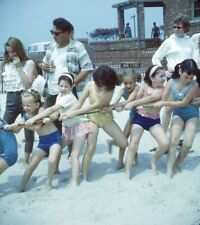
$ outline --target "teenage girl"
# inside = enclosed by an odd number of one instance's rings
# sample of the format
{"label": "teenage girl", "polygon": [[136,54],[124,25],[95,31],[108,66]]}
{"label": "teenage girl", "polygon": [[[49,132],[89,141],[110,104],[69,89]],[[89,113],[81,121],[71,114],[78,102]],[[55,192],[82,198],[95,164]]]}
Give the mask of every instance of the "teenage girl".
{"label": "teenage girl", "polygon": [[[124,75],[122,75],[121,79],[124,86],[125,87],[121,88],[117,94],[116,98],[113,102],[113,104],[109,106],[109,108],[114,109],[119,112],[120,110],[121,112],[121,107],[125,106],[125,104],[129,102],[134,100],[136,98],[138,90],[139,90],[139,86],[137,83],[137,82],[141,82],[141,74],[133,70],[127,70]],[[131,122],[131,118],[134,116],[135,112],[135,108],[133,108],[130,110],[129,117],[124,128],[123,132],[127,139],[129,139],[128,138],[130,134],[132,124]],[[119,150],[119,154],[118,161],[116,167],[116,169],[120,169],[124,167],[123,159],[124,159],[125,150],[124,148],[120,148]],[[117,144],[112,140],[108,140],[109,152],[110,154],[112,150],[112,145],[113,145]],[[126,101],[119,101],[123,98]]]}
{"label": "teenage girl", "polygon": [[[180,163],[184,160],[188,153],[191,147],[197,130],[199,117],[199,107],[191,103],[195,95],[198,91],[200,84],[200,71],[197,67],[196,62],[192,59],[187,59],[182,62],[176,65],[175,69],[172,76],[173,79],[168,82],[165,88],[164,95],[168,96],[172,95],[172,101],[162,101],[155,104],[155,106],[159,107],[168,106],[173,107],[173,115],[171,124],[170,137],[170,146],[169,150],[168,157],[167,173],[170,178],[173,176],[173,170],[178,167]],[[176,156],[176,149],[180,139],[183,129],[184,131],[184,137],[181,149],[177,157]],[[197,79],[197,83],[194,79],[195,75]]]}
{"label": "teenage girl", "polygon": [[161,99],[164,90],[163,86],[166,78],[164,69],[159,66],[152,66],[147,69],[145,74],[144,81],[145,82],[140,88],[137,95],[136,100],[133,101],[125,105],[124,109],[130,109],[137,106],[135,115],[132,119],[132,126],[130,142],[127,154],[127,158],[125,166],[127,175],[130,180],[131,176],[131,171],[132,167],[135,163],[135,158],[140,140],[144,131],[145,130],[150,131],[151,134],[155,139],[158,144],[158,147],[152,160],[151,161],[151,166],[155,175],[157,172],[156,163],[159,158],[166,152],[169,146],[169,142],[163,128],[160,123],[160,109],[156,109],[152,107],[144,107],[143,105],[155,102]]}
{"label": "teenage girl", "polygon": [[28,129],[33,130],[37,132],[39,136],[39,140],[38,149],[35,154],[26,168],[23,178],[20,185],[19,190],[21,192],[25,190],[26,185],[35,169],[36,169],[40,161],[46,156],[48,156],[48,171],[47,190],[53,189],[52,182],[56,169],[57,161],[61,151],[61,136],[59,132],[54,123],[50,121],[46,121],[45,123],[40,122],[36,124],[30,125],[25,125],[25,121],[29,118],[33,117],[37,114],[43,111],[44,109],[41,104],[40,96],[38,92],[33,90],[29,90],[22,94],[22,100],[23,108],[26,113],[24,116],[23,120],[19,121],[7,126],[5,129],[9,130],[13,130],[14,132],[18,132],[24,127]]}

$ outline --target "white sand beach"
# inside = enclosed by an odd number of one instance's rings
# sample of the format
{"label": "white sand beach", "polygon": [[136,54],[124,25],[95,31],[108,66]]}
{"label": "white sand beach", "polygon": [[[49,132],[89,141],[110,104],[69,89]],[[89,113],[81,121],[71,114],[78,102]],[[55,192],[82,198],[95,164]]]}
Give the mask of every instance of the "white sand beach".
{"label": "white sand beach", "polygon": [[[200,137],[200,133],[197,134],[192,148],[194,152],[188,156],[182,165],[182,172],[174,175],[173,179],[168,179],[166,175],[166,155],[161,158],[158,163],[158,168],[159,174],[155,176],[149,167],[150,161],[154,153],[148,151],[155,146],[155,142],[148,132],[144,132],[139,148],[138,164],[132,170],[133,175],[131,180],[128,179],[123,169],[118,171],[114,170],[118,154],[118,149],[114,146],[112,155],[108,154],[106,143],[107,136],[103,130],[100,130],[97,148],[91,164],[89,175],[89,182],[80,182],[80,185],[74,189],[70,186],[71,170],[71,166],[67,159],[67,154],[66,150],[63,152],[60,165],[61,174],[55,176],[54,181],[55,189],[48,192],[45,191],[45,186],[47,175],[47,158],[41,162],[30,180],[24,193],[18,193],[18,187],[24,172],[22,161],[24,148],[23,137],[23,132],[17,134],[19,158],[16,164],[4,172],[0,177],[0,225],[109,225],[200,225],[200,149],[199,145]],[[123,129],[128,116],[128,112],[118,113],[114,112],[115,119]],[[2,107],[5,103],[5,94],[0,94],[1,103]],[[37,136],[34,150],[36,150]]]}

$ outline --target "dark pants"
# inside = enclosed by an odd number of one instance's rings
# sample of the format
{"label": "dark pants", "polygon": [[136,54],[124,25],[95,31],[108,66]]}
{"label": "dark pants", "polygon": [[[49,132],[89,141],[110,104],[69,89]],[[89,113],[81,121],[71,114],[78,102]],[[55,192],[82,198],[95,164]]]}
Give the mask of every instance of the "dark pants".
{"label": "dark pants", "polygon": [[[52,95],[48,94],[45,101],[45,106],[46,108],[50,107],[54,105],[56,101],[57,95]],[[62,122],[58,120],[55,120],[54,123],[57,128],[62,135]]]}
{"label": "dark pants", "polygon": [[[19,114],[21,114],[22,117],[24,113],[22,104],[21,95],[22,92],[20,91],[16,91],[18,92],[8,92],[6,98],[6,103],[5,112],[3,118],[8,124],[14,123]],[[34,141],[34,132],[30,130],[26,129],[24,129],[25,139],[25,152],[30,153],[32,152]]]}

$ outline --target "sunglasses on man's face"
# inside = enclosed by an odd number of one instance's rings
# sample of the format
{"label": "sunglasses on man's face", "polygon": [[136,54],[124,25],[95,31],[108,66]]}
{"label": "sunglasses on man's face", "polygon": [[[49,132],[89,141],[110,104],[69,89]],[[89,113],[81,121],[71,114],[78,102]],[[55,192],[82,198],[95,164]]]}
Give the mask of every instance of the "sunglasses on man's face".
{"label": "sunglasses on man's face", "polygon": [[178,26],[173,26],[174,29],[182,29],[184,27]]}
{"label": "sunglasses on man's face", "polygon": [[57,36],[62,33],[65,33],[62,31],[58,32],[51,30],[50,29],[50,33],[55,36]]}

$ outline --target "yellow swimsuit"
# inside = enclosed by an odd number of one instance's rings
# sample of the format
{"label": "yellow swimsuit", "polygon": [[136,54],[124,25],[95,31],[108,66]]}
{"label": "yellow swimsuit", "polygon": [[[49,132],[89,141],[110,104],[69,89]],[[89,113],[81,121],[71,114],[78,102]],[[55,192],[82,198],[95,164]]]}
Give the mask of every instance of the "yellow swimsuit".
{"label": "yellow swimsuit", "polygon": [[[98,113],[94,113],[88,114],[88,119],[95,123],[99,128],[102,128],[106,126],[104,125],[107,125],[112,119],[113,121],[113,116],[112,112],[96,112]],[[95,103],[98,99],[99,97],[97,93],[96,94],[95,86],[92,86],[91,94],[90,95],[89,100],[91,104]]]}

